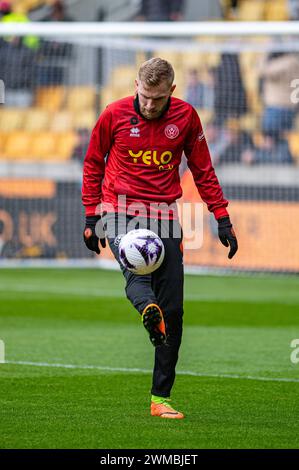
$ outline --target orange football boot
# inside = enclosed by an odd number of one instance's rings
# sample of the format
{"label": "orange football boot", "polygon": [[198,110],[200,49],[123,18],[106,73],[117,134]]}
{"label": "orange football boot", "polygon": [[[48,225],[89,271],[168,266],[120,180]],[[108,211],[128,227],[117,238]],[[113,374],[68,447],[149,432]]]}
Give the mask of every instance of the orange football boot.
{"label": "orange football boot", "polygon": [[157,304],[149,304],[144,310],[142,314],[142,321],[144,326],[149,334],[150,340],[154,346],[165,344],[166,340],[166,333],[164,320],[162,312],[160,308]]}
{"label": "orange football boot", "polygon": [[165,399],[162,403],[156,404],[158,403],[151,402],[151,415],[153,416],[157,416],[162,418],[175,419],[182,419],[184,418],[184,414],[172,408],[168,402],[169,400]]}

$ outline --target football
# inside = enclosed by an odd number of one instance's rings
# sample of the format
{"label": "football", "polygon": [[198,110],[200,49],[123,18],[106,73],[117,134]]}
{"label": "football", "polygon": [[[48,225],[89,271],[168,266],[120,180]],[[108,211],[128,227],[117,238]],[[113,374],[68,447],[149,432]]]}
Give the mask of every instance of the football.
{"label": "football", "polygon": [[165,252],[163,243],[159,236],[150,230],[144,229],[136,229],[129,232],[121,238],[119,245],[119,257],[122,264],[125,268],[137,275],[145,275],[151,273],[160,267],[163,261]]}

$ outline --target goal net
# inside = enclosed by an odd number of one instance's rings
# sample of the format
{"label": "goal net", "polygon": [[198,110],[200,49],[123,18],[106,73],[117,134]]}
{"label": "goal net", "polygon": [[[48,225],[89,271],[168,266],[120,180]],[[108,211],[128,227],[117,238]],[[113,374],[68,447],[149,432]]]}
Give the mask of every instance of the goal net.
{"label": "goal net", "polygon": [[[299,33],[298,23],[253,23],[218,23],[142,24],[136,23],[42,24],[0,25],[0,263],[23,263],[29,260],[44,260],[47,264],[62,262],[82,265],[86,262],[96,264],[113,259],[108,248],[98,257],[87,250],[82,240],[84,214],[81,202],[82,165],[91,131],[99,115],[108,103],[134,93],[134,81],[139,64],[151,57],[159,56],[169,60],[175,69],[176,96],[190,102],[197,110],[202,122],[215,169],[229,204],[229,211],[237,233],[240,247],[236,257],[228,262],[226,250],[217,239],[217,223],[204,206],[201,246],[185,248],[185,263],[189,268],[287,272],[299,272],[299,245],[297,239],[299,227],[299,119],[297,115],[299,95]],[[180,170],[183,192],[180,204],[201,202],[184,158]]]}

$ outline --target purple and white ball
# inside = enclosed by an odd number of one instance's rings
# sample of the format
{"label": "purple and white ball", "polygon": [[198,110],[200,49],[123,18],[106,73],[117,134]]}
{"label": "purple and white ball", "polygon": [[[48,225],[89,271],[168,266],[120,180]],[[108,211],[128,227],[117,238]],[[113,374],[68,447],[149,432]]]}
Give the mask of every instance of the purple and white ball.
{"label": "purple and white ball", "polygon": [[119,257],[122,264],[125,268],[134,273],[140,275],[145,275],[151,273],[160,267],[163,261],[165,252],[163,243],[159,236],[150,230],[144,229],[136,229],[129,232],[121,238],[119,245]]}

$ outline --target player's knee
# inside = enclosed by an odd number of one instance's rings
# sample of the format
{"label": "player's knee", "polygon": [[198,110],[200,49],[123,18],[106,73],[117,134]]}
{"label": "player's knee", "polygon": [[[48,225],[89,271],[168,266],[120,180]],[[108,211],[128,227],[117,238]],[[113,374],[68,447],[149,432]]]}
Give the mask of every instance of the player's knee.
{"label": "player's knee", "polygon": [[138,291],[129,287],[126,287],[125,290],[127,299],[129,300],[136,310],[140,313],[142,313],[145,307],[150,303],[155,303],[155,299],[151,299],[146,295],[141,294],[140,291]]}

